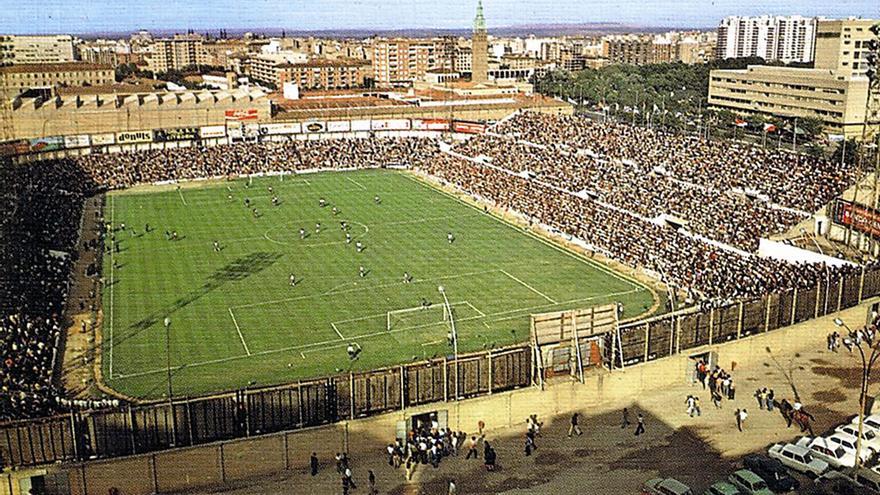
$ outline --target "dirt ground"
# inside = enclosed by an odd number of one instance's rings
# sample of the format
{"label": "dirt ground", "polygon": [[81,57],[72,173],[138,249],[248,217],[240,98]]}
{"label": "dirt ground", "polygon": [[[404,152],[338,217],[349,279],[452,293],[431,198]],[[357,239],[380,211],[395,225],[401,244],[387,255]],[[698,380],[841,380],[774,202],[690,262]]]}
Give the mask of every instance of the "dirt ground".
{"label": "dirt ground", "polygon": [[[757,364],[747,366],[719,363],[732,372],[737,390],[735,401],[724,400],[721,409],[713,407],[707,390],[686,380],[684,369],[680,384],[581,411],[583,435],[567,438],[569,415],[538,418],[545,422],[536,452],[527,458],[523,452],[525,425],[490,430],[486,438],[497,449],[499,470],[487,474],[480,461],[465,460],[463,456],[445,458],[437,469],[420,465],[411,481],[405,482],[403,471],[387,465],[383,446],[393,440],[394,431],[376,431],[372,437],[351,437],[350,446],[356,488],[352,493],[369,493],[367,471],[375,471],[378,493],[401,494],[445,494],[449,478],[455,480],[461,494],[487,494],[492,493],[593,494],[639,493],[644,481],[654,477],[674,476],[700,493],[711,484],[730,475],[744,454],[764,451],[771,443],[796,439],[801,434],[795,425],[788,429],[780,413],[760,410],[753,394],[760,386],[774,389],[777,400],[798,398],[817,420],[813,431],[820,433],[853,416],[857,409],[859,372],[856,354],[824,350],[825,336],[832,331],[827,320],[821,320],[813,330],[797,334],[799,351],[777,356],[767,347]],[[202,493],[250,494],[308,493],[312,495],[342,493],[340,480],[331,459],[323,459],[320,474],[311,478],[302,464],[280,475]],[[639,411],[645,416],[646,434],[636,438],[633,425],[621,429],[621,408],[629,407],[631,421]],[[701,398],[702,416],[690,418],[685,412],[685,397],[693,393]],[[737,430],[733,413],[738,407],[749,410],[743,433]],[[650,372],[650,364],[645,367],[646,377]],[[523,410],[523,420],[531,413]]]}

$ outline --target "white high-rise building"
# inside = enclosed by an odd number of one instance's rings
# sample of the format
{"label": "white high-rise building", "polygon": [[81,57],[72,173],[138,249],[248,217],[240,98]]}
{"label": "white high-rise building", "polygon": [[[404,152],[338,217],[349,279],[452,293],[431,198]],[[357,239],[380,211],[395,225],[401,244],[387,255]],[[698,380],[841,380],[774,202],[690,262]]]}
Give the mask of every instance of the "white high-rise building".
{"label": "white high-rise building", "polygon": [[760,57],[766,60],[778,60],[786,63],[795,62],[811,62],[814,57],[817,19],[798,16],[771,16],[749,17],[730,16],[722,20],[717,30],[718,38],[716,49],[716,58],[723,59],[727,58]]}

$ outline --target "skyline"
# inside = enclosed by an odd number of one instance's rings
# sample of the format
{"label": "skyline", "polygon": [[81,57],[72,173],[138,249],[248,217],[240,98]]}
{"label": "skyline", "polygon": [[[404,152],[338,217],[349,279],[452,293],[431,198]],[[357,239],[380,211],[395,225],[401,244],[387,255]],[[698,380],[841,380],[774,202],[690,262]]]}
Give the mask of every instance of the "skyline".
{"label": "skyline", "polygon": [[[347,31],[442,30],[470,28],[476,9],[477,0],[451,0],[440,5],[427,1],[327,0],[319,5],[301,0],[256,0],[248,3],[246,8],[229,8],[233,3],[223,0],[205,0],[197,5],[181,0],[140,0],[138,9],[119,9],[118,3],[108,0],[81,1],[63,0],[45,0],[37,11],[22,1],[0,0],[0,10],[18,15],[0,17],[0,34],[73,34],[80,35],[133,32],[141,29],[161,31],[252,30],[256,31],[285,30],[292,32],[325,31]],[[554,24],[611,23],[650,28],[714,28],[723,17],[731,15],[800,15],[832,18],[851,17],[880,17],[880,9],[874,1],[843,0],[830,5],[816,0],[798,1],[778,1],[771,5],[754,0],[737,1],[727,0],[661,0],[648,3],[631,1],[616,2],[609,0],[576,0],[562,4],[547,0],[524,2],[512,0],[488,0],[483,2],[488,29]]]}

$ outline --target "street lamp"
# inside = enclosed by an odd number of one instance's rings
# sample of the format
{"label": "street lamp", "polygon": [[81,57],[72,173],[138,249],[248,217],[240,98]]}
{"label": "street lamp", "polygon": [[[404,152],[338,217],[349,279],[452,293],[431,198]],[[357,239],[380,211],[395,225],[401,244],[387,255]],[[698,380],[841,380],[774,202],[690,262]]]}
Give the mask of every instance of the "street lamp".
{"label": "street lamp", "polygon": [[454,320],[452,314],[452,310],[447,297],[445,289],[442,285],[438,286],[438,290],[443,297],[450,324],[455,366],[455,397],[457,401],[459,398],[459,373],[458,350],[458,339]]}
{"label": "street lamp", "polygon": [[167,387],[167,394],[169,410],[171,417],[172,441],[171,440],[172,447],[176,442],[176,418],[172,400],[173,394],[172,381],[171,362],[170,331],[171,321],[170,317],[166,316],[163,321],[163,323],[165,330],[166,352],[166,365]]}
{"label": "street lamp", "polygon": [[[859,396],[858,427],[858,432],[856,446],[856,468],[860,467],[862,462],[860,457],[864,423],[865,404],[867,398],[870,375],[873,367],[880,355],[880,341],[874,341],[873,336],[865,332],[863,339],[858,336],[857,332],[853,331],[841,318],[835,318],[833,321],[836,326],[846,329],[855,346],[858,349],[862,367],[860,396]],[[862,343],[866,343],[871,353],[867,356]]]}

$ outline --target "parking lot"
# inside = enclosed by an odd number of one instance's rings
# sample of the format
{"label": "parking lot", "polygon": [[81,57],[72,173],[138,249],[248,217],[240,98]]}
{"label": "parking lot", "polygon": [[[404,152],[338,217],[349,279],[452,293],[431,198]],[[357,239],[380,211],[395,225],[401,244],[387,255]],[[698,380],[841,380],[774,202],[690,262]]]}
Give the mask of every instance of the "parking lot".
{"label": "parking lot", "polygon": [[[777,400],[800,401],[806,411],[814,416],[813,431],[820,435],[851,419],[857,410],[860,370],[856,353],[827,351],[824,337],[835,328],[828,317],[783,331],[788,333],[755,337],[718,348],[718,364],[732,373],[736,391],[735,400],[724,399],[718,409],[712,404],[708,391],[686,379],[688,371],[682,366],[677,384],[640,392],[619,391],[597,400],[590,387],[575,388],[575,409],[554,401],[549,392],[534,392],[534,410],[521,411],[522,423],[499,427],[493,424],[493,413],[510,404],[500,395],[485,402],[486,438],[497,451],[499,470],[488,474],[480,461],[465,459],[463,455],[444,458],[437,468],[419,465],[411,481],[406,483],[402,470],[387,465],[383,447],[394,439],[394,432],[364,422],[349,442],[354,478],[360,488],[367,486],[367,470],[374,471],[379,493],[444,493],[449,479],[455,479],[459,493],[640,493],[646,479],[674,476],[698,494],[742,467],[741,458],[751,453],[764,453],[772,443],[795,441],[802,435],[795,424],[789,428],[779,411],[762,411],[753,395],[757,388],[773,388]],[[333,459],[322,459],[319,475],[309,477],[307,465],[293,465],[292,469],[276,477],[225,489],[224,493],[289,493],[292,488],[307,486],[310,493],[341,493],[341,481],[333,466]],[[525,418],[536,412],[545,425],[536,441],[537,449],[530,457],[524,454]],[[660,362],[633,368],[624,372],[650,382],[653,373],[670,373]],[[644,414],[646,434],[634,436],[635,424],[621,428],[623,407],[628,407],[633,424],[638,413]],[[583,436],[567,437],[571,409],[580,411]],[[688,417],[684,400],[690,394],[700,397],[702,413],[699,417]],[[734,411],[744,408],[749,412],[741,432],[737,429]],[[810,478],[797,474],[801,494],[814,490]],[[857,308],[849,313],[852,326],[864,320],[864,309]],[[737,362],[730,358],[744,355],[731,346],[749,346],[748,357]],[[312,450],[304,434],[301,450]]]}

